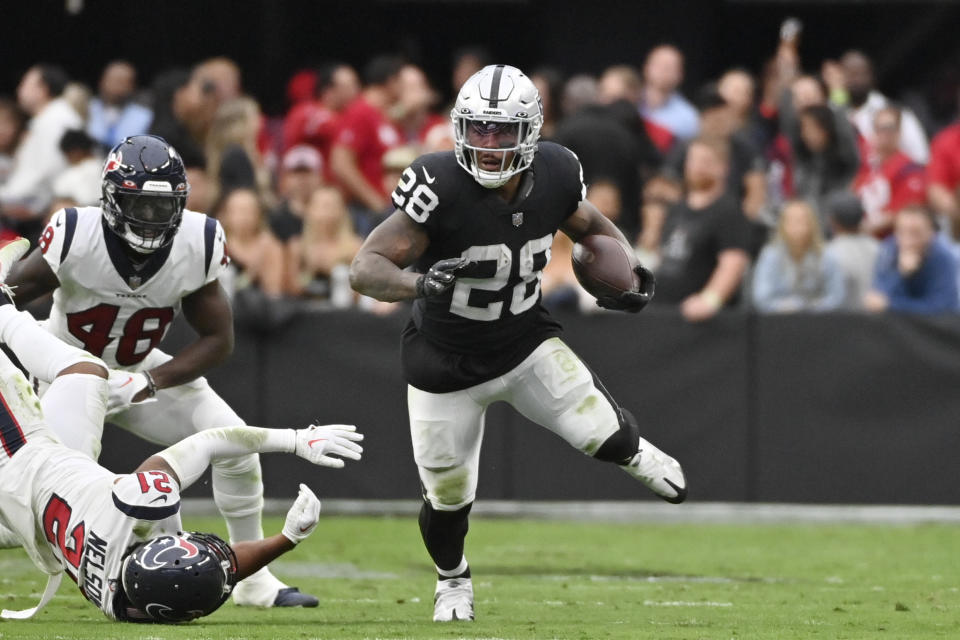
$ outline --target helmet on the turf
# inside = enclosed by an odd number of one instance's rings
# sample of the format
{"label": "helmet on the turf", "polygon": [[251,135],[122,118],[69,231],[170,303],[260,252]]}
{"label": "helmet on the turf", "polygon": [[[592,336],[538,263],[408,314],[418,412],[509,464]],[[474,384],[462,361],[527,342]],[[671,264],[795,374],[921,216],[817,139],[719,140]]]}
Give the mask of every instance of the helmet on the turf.
{"label": "helmet on the turf", "polygon": [[212,534],[182,532],[177,535],[167,535],[156,537],[132,549],[122,562],[121,579],[124,592],[131,605],[156,622],[178,622],[187,621],[210,614],[222,605],[229,596],[236,582],[237,562],[234,552],[226,542]]}
{"label": "helmet on the turf", "polygon": [[[502,186],[513,176],[527,169],[533,161],[543,121],[543,110],[539,94],[533,82],[517,68],[507,65],[488,65],[470,77],[459,91],[451,116],[455,131],[455,153],[458,163],[484,187],[495,188]],[[495,149],[500,155],[500,168],[481,165],[478,154],[487,153]]]}
{"label": "helmet on the turf", "polygon": [[150,253],[170,243],[179,229],[189,190],[184,164],[176,150],[160,137],[149,135],[139,135],[126,138],[111,150],[104,165],[101,186],[101,210],[108,227],[133,249],[141,253]]}

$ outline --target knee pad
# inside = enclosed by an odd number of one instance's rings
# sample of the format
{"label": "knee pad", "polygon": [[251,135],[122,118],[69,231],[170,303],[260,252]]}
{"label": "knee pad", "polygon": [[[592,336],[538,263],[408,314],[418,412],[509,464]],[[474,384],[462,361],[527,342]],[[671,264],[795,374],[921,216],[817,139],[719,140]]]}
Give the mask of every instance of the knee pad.
{"label": "knee pad", "polygon": [[431,505],[431,508],[439,512],[450,512],[460,510],[474,501],[477,481],[475,470],[469,465],[438,468],[420,468],[420,474],[424,500]]}

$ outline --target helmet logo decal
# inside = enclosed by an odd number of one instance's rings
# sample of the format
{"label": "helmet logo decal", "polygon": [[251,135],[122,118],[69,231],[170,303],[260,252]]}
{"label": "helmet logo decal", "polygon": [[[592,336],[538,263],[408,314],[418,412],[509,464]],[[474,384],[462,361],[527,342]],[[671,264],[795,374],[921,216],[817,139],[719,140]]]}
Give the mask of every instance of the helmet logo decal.
{"label": "helmet logo decal", "polygon": [[104,167],[104,174],[114,171],[118,169],[122,166],[122,154],[119,150],[109,156]]}
{"label": "helmet logo decal", "polygon": [[[165,568],[167,562],[172,562],[178,560],[183,560],[197,557],[199,553],[197,546],[191,543],[184,538],[171,536],[166,536],[153,542],[164,547],[151,556],[147,555],[144,556],[142,565],[144,569],[152,570]],[[169,555],[169,560],[164,557]]]}

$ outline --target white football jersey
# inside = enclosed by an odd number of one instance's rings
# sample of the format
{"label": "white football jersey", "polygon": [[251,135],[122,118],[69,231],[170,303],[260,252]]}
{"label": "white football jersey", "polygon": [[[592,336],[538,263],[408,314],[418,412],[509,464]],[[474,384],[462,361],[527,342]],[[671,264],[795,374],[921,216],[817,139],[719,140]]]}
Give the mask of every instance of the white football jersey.
{"label": "white football jersey", "polygon": [[138,269],[127,256],[122,239],[106,227],[99,207],[79,207],[55,212],[38,242],[42,254],[61,284],[53,294],[53,306],[45,327],[60,339],[102,358],[109,367],[139,371],[145,357],[160,343],[181,306],[182,298],[216,279],[229,263],[225,247],[225,234],[219,222],[201,213],[185,210],[179,230],[169,245],[153,253]]}
{"label": "white football jersey", "polygon": [[18,532],[31,559],[50,575],[63,570],[79,587],[84,597],[113,619],[123,619],[124,612],[117,610],[119,602],[114,602],[120,586],[122,560],[131,546],[159,535],[176,533],[181,528],[179,487],[171,477],[160,471],[118,475],[100,466],[84,454],[67,448],[47,432],[29,434],[26,444],[0,469],[0,507],[9,526]]}

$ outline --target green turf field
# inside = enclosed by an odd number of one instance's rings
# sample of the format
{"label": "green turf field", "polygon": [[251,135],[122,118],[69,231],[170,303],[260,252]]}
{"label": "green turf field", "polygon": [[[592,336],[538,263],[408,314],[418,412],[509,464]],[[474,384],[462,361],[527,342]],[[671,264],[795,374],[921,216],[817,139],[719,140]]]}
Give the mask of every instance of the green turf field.
{"label": "green turf field", "polygon": [[[430,622],[434,577],[421,546],[414,518],[326,518],[311,539],[274,566],[277,574],[321,597],[321,607],[310,610],[246,610],[228,603],[209,618],[177,627],[130,625],[107,622],[66,580],[52,603],[33,621],[0,621],[0,639],[111,638],[165,639],[452,638],[653,638],[658,639],[960,638],[960,528],[942,525],[908,526],[788,526],[586,524],[474,518],[468,540],[476,594],[477,622],[439,625]],[[21,609],[36,604],[44,580],[19,550],[0,551],[2,606]],[[189,527],[224,532],[219,520],[192,518]],[[271,518],[267,527],[278,531],[281,521]]]}

